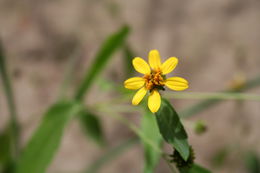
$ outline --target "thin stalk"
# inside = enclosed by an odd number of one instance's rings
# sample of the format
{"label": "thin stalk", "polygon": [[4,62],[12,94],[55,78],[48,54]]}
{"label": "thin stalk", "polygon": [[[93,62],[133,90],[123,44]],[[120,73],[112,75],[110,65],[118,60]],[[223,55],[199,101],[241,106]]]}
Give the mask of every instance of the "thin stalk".
{"label": "thin stalk", "polygon": [[129,149],[139,142],[138,138],[136,137],[127,140],[115,147],[110,150],[95,161],[91,164],[85,173],[94,173],[98,172],[98,170],[110,161],[111,161],[127,150]]}
{"label": "thin stalk", "polygon": [[[221,99],[207,99],[202,101],[187,108],[180,112],[180,116],[183,118],[190,117],[197,114],[198,113],[218,103],[221,103],[219,102],[223,100]],[[257,77],[253,79],[248,81],[243,85],[239,88],[228,89],[228,90],[223,91],[223,93],[233,93],[240,92],[254,88],[260,85],[260,76],[257,76]],[[241,95],[240,96],[241,98]]]}
{"label": "thin stalk", "polygon": [[6,97],[10,118],[9,124],[12,146],[12,153],[13,159],[16,159],[18,157],[19,153],[19,126],[17,118],[16,108],[14,100],[14,97],[11,84],[7,71],[6,64],[2,47],[0,46],[0,74],[2,79],[4,92]]}
{"label": "thin stalk", "polygon": [[172,99],[172,98],[177,99],[209,99],[226,100],[245,100],[256,101],[260,101],[260,95],[253,94],[237,93],[218,92],[214,93],[198,92],[187,92],[173,93],[167,92],[167,94],[165,94],[165,98]]}
{"label": "thin stalk", "polygon": [[[223,92],[221,92],[219,96],[218,93],[195,93],[195,95],[191,94],[191,96],[187,96],[186,93],[179,95],[179,98],[181,99],[185,97],[189,99],[191,98],[200,99],[207,99],[205,100],[200,102],[182,111],[180,115],[183,117],[191,116],[219,102],[226,99],[249,100],[257,100],[258,102],[258,96],[254,96],[249,94],[245,94],[235,93],[236,92],[240,92],[254,88],[260,85],[260,75],[252,80],[247,81],[241,88],[234,89],[230,89]],[[121,98],[117,98],[110,101],[104,101],[104,103],[100,103],[99,101],[99,104],[92,105],[93,107],[104,108],[110,108],[111,104],[106,104],[109,103],[119,103],[123,100],[125,101],[127,97],[123,97]],[[119,119],[131,129],[138,135],[140,135],[136,128],[131,125],[127,121],[127,120],[119,118],[119,115],[114,118]],[[178,172],[175,167],[168,162],[168,160],[164,154],[163,158],[167,163],[172,172]],[[136,110],[132,111],[128,108],[127,107],[127,111],[132,112],[136,112]],[[102,160],[102,165],[106,162],[105,158],[103,162]],[[97,166],[97,168],[101,167],[101,166]],[[122,111],[121,108],[120,111]],[[128,149],[131,147],[127,148]]]}
{"label": "thin stalk", "polygon": [[127,119],[120,115],[116,112],[113,111],[109,109],[105,110],[106,109],[101,110],[107,113],[117,120],[124,124],[130,129],[138,136],[141,138],[152,147],[153,147],[154,150],[159,153],[162,153],[162,151],[159,147],[154,144],[152,140],[151,140],[143,134],[143,133],[136,125],[132,123]]}

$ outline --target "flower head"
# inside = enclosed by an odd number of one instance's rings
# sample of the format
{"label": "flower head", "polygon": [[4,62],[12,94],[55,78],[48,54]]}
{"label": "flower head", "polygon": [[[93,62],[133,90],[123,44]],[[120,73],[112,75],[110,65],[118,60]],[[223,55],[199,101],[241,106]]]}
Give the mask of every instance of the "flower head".
{"label": "flower head", "polygon": [[132,105],[138,105],[147,93],[149,92],[148,102],[148,106],[151,112],[155,113],[159,110],[161,103],[161,97],[159,91],[161,90],[165,90],[165,86],[173,90],[179,91],[184,90],[188,88],[188,81],[183,78],[179,77],[174,77],[166,78],[166,74],[167,74],[174,70],[178,63],[178,59],[175,57],[171,57],[167,59],[164,63],[161,63],[160,53],[156,50],[151,50],[148,55],[149,65],[146,61],[139,57],[135,57],[132,62],[135,70],[144,75],[141,77],[134,77],[127,79],[124,83],[125,88],[133,90],[138,90],[134,96],[132,100]]}

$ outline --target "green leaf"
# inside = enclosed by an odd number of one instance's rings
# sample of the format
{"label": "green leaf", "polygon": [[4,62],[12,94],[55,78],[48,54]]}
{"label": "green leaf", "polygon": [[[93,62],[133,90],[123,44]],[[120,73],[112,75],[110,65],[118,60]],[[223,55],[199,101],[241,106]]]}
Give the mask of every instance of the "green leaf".
{"label": "green leaf", "polygon": [[124,66],[126,78],[129,77],[131,77],[134,73],[134,68],[132,66],[132,61],[134,57],[134,53],[133,52],[130,48],[129,45],[125,45],[123,50],[124,56]]}
{"label": "green leaf", "polygon": [[8,130],[3,131],[0,135],[0,165],[5,163],[8,162],[9,159],[11,159],[11,140],[10,136],[8,132]]}
{"label": "green leaf", "polygon": [[247,153],[245,159],[246,169],[247,167],[248,173],[259,173],[260,171],[260,159],[256,152],[251,151]]}
{"label": "green leaf", "polygon": [[204,168],[201,166],[197,164],[193,164],[193,166],[189,169],[180,169],[180,173],[211,173],[211,171],[210,171],[205,168]]}
{"label": "green leaf", "polygon": [[4,55],[4,50],[0,41],[0,76],[2,80],[2,83],[4,91],[5,97],[6,95],[7,104],[9,112],[10,119],[9,124],[9,129],[10,139],[11,143],[10,144],[12,152],[11,151],[12,157],[13,161],[14,160],[18,157],[19,153],[19,125],[17,119],[16,107],[14,99],[13,91],[11,83],[10,76],[8,73],[6,62],[6,58]]}
{"label": "green leaf", "polygon": [[88,136],[95,140],[98,144],[103,145],[105,142],[104,136],[100,120],[99,119],[97,116],[89,112],[85,111],[84,111],[80,113],[80,122],[82,126],[83,129]]}
{"label": "green leaf", "polygon": [[[147,111],[143,117],[141,126],[142,130],[142,134],[148,139],[156,146],[158,146],[158,148],[161,148],[162,146],[162,138],[160,134],[156,120],[155,115],[153,114],[149,111]],[[143,145],[144,149],[144,156],[145,162],[144,173],[150,173],[154,172],[154,170],[159,161],[161,154],[161,153],[156,150],[155,151],[152,145],[151,147],[151,144],[146,142],[146,140],[142,140]]]}
{"label": "green leaf", "polygon": [[124,26],[117,32],[108,37],[102,45],[95,58],[93,63],[90,67],[86,74],[84,79],[81,84],[78,90],[77,89],[76,98],[78,100],[82,100],[86,92],[87,92],[97,75],[101,72],[105,65],[112,56],[112,55],[124,42],[128,34],[129,30],[130,29],[126,26]]}
{"label": "green leaf", "polygon": [[45,173],[46,169],[52,160],[61,142],[62,136],[65,128],[70,119],[80,111],[81,107],[80,105],[73,102],[65,102],[63,103],[58,103],[52,106],[47,112],[44,116],[41,123],[25,148],[18,163],[17,169],[17,173]]}
{"label": "green leaf", "polygon": [[187,134],[180,120],[178,115],[174,109],[171,105],[167,100],[163,99],[159,110],[156,114],[156,117],[160,132],[165,140],[167,142],[173,146],[180,154],[185,161],[188,159],[190,152],[189,145],[187,139]]}
{"label": "green leaf", "polygon": [[7,172],[7,170],[10,166],[10,163],[12,163],[12,158],[11,139],[10,132],[9,128],[6,128],[0,135],[0,172],[3,173]]}

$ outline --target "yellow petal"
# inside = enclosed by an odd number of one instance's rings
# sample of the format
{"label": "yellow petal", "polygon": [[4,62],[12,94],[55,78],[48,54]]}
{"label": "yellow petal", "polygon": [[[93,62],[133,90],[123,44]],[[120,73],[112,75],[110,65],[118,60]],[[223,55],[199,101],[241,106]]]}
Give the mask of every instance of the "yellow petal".
{"label": "yellow petal", "polygon": [[161,68],[162,72],[164,75],[169,73],[174,70],[178,63],[178,59],[175,57],[171,57],[169,58],[163,63]]}
{"label": "yellow petal", "polygon": [[173,90],[179,91],[184,90],[188,88],[188,81],[186,79],[179,77],[173,77],[166,79],[166,81],[165,85],[169,88]]}
{"label": "yellow petal", "polygon": [[146,61],[139,57],[135,57],[137,58],[134,58],[132,62],[134,67],[137,72],[144,74],[148,74],[152,71],[151,70],[149,66]]}
{"label": "yellow petal", "polygon": [[134,96],[132,100],[132,104],[134,105],[138,105],[146,94],[147,92],[147,91],[144,86],[143,88],[139,89],[135,95]]}
{"label": "yellow petal", "polygon": [[124,82],[124,84],[125,88],[130,89],[136,90],[137,89],[142,88],[140,87],[144,86],[145,82],[144,78],[138,77],[133,77],[128,79]]}
{"label": "yellow petal", "polygon": [[161,67],[161,61],[159,52],[156,50],[151,50],[149,53],[149,57],[148,55],[149,59],[149,63],[150,65],[153,69],[157,69]]}
{"label": "yellow petal", "polygon": [[158,91],[157,90],[153,90],[150,95],[148,99],[148,106],[151,112],[155,113],[156,112],[159,110],[161,103],[161,97]]}

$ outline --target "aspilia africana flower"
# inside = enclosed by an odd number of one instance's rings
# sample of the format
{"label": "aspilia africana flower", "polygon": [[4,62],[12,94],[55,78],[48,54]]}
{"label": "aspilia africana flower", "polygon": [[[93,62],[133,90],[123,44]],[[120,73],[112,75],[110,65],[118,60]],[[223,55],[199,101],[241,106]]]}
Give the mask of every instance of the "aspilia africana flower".
{"label": "aspilia africana flower", "polygon": [[161,60],[159,52],[156,50],[151,50],[148,56],[149,62],[149,66],[146,61],[139,57],[135,57],[132,62],[134,67],[136,71],[144,75],[141,77],[134,77],[127,79],[124,83],[125,88],[133,90],[138,90],[134,96],[132,100],[132,105],[138,105],[147,93],[148,91],[150,94],[148,100],[148,106],[151,112],[155,113],[159,110],[161,103],[161,98],[159,90],[165,90],[164,85],[173,90],[179,91],[184,90],[188,88],[188,81],[183,78],[179,77],[174,77],[166,78],[166,74],[167,74],[174,70],[178,63],[178,59],[176,57],[172,57],[168,58],[165,62],[161,64]]}

